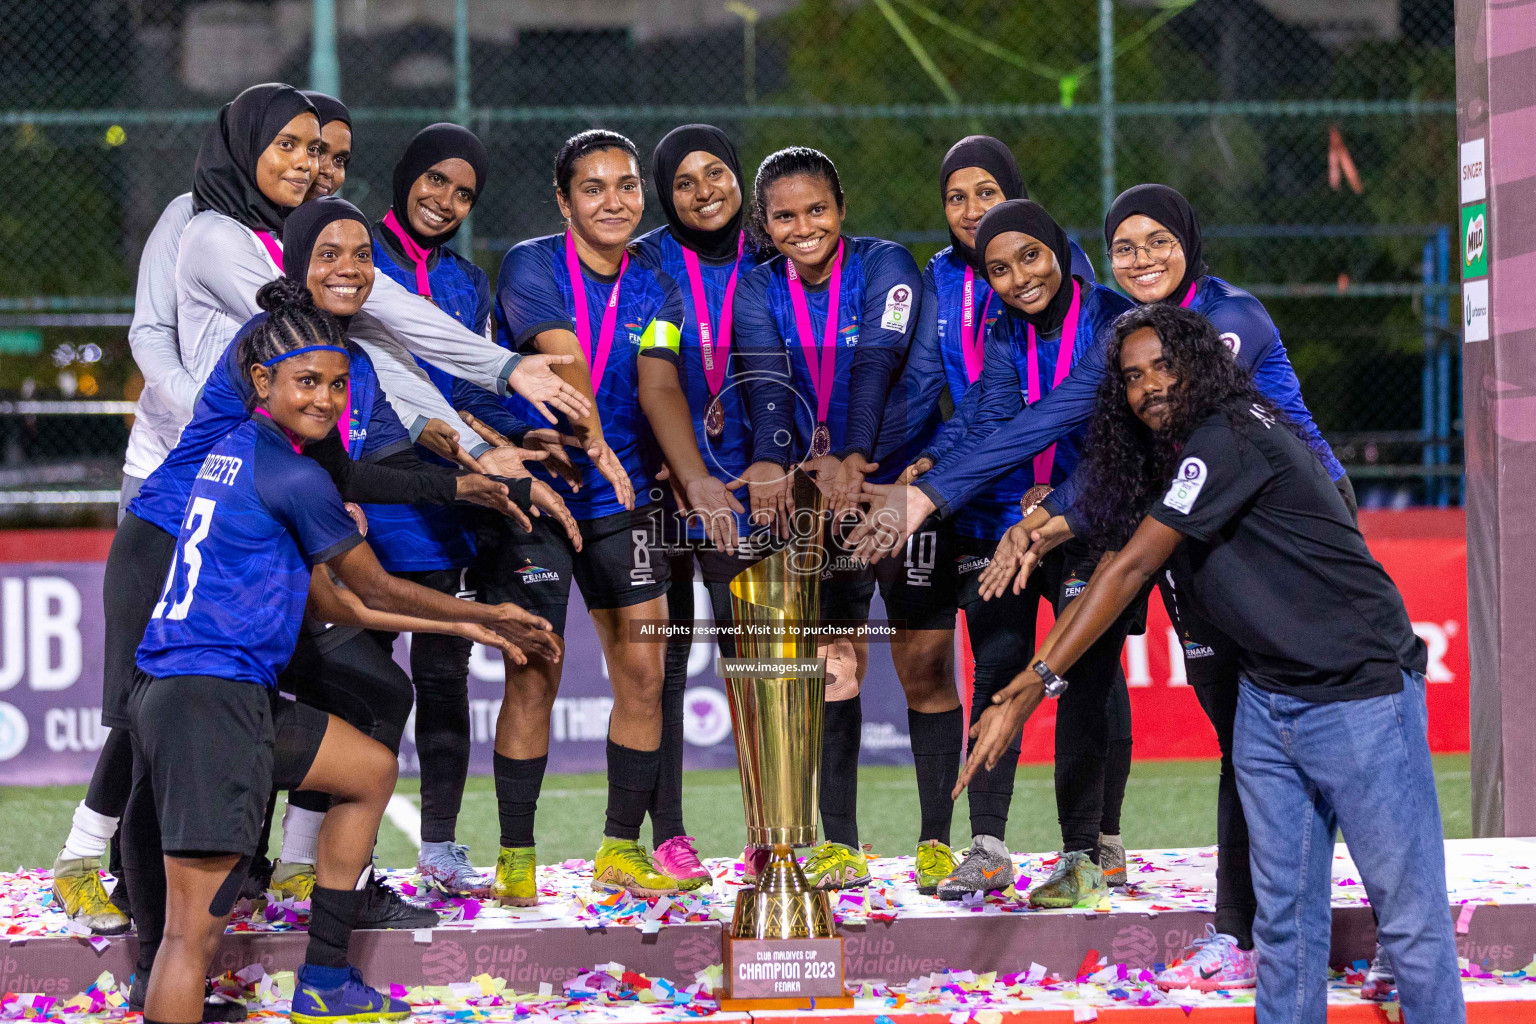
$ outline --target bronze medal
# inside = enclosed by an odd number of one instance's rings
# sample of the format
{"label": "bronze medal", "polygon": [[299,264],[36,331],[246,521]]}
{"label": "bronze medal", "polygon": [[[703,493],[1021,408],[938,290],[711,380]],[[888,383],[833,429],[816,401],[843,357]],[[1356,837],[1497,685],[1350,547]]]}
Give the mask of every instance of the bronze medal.
{"label": "bronze medal", "polygon": [[828,455],[830,451],[830,432],[825,423],[818,423],[813,434],[809,453],[811,458],[818,458]]}
{"label": "bronze medal", "polygon": [[707,435],[711,438],[718,438],[722,436],[725,428],[725,416],[722,405],[718,396],[713,396],[704,414],[704,424]]}
{"label": "bronze medal", "polygon": [[1054,489],[1048,484],[1037,484],[1025,492],[1020,501],[1022,515],[1027,518]]}

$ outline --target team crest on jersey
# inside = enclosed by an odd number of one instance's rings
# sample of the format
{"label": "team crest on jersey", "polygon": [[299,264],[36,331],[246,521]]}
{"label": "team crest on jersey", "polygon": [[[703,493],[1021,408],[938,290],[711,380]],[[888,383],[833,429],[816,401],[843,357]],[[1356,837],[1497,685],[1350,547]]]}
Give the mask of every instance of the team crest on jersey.
{"label": "team crest on jersey", "polygon": [[517,575],[522,583],[533,583],[559,580],[559,573],[531,564],[517,569]]}
{"label": "team crest on jersey", "polygon": [[642,342],[642,325],[638,323],[625,322],[624,327],[628,334],[631,345],[639,346]]}
{"label": "team crest on jersey", "polygon": [[881,329],[892,330],[905,334],[911,319],[913,304],[913,290],[908,284],[897,284],[888,291],[881,321]]}
{"label": "team crest on jersey", "polygon": [[990,564],[991,558],[983,556],[972,557],[960,556],[957,560],[957,572],[964,574],[979,571],[986,568]]}
{"label": "team crest on jersey", "polygon": [[1192,640],[1184,640],[1183,645],[1183,656],[1187,660],[1214,656],[1214,651],[1209,645],[1201,644]]}
{"label": "team crest on jersey", "polygon": [[855,346],[858,342],[859,338],[859,329],[857,321],[848,325],[840,329],[839,333],[842,337],[844,344],[849,347]]}
{"label": "team crest on jersey", "polygon": [[1183,460],[1168,491],[1163,500],[1164,505],[1186,515],[1189,514],[1206,480],[1208,473],[1206,464],[1197,457],[1190,457]]}
{"label": "team crest on jersey", "polygon": [[1064,584],[1064,596],[1068,598],[1073,598],[1081,595],[1088,582],[1080,578],[1077,574],[1073,573],[1069,577]]}

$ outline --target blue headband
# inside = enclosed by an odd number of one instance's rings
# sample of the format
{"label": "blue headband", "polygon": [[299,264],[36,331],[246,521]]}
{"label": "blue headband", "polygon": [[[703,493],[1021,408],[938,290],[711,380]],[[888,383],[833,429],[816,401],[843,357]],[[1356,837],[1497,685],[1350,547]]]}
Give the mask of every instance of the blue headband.
{"label": "blue headband", "polygon": [[261,364],[269,368],[282,361],[295,356],[314,351],[334,351],[350,357],[350,353],[344,348],[330,345],[312,345],[299,348],[282,354]]}

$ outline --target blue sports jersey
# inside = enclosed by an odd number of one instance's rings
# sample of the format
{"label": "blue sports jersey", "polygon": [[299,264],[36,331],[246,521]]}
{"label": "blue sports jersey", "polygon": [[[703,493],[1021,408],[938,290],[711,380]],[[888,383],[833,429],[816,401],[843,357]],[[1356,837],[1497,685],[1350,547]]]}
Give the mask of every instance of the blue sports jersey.
{"label": "blue sports jersey", "polygon": [[[642,349],[660,347],[678,351],[679,326],[685,314],[679,289],[667,274],[632,258],[620,283],[615,332],[596,401],[604,437],[625,468],[635,492],[637,507],[649,503],[652,480],[644,459],[646,424],[638,402],[637,356]],[[498,341],[513,351],[530,344],[540,332],[558,329],[575,332],[574,294],[566,265],[564,232],[520,242],[509,250],[499,272],[495,309]],[[536,465],[531,470],[559,493],[576,520],[592,520],[624,510],[611,485],[581,450],[567,449],[582,480],[582,490],[574,493],[562,477]],[[616,279],[600,276],[581,266],[594,350],[599,342],[603,314]],[[503,403],[523,421],[536,422],[543,418],[519,396],[508,396]],[[558,425],[562,433],[572,433],[569,421],[561,414]],[[479,415],[477,407],[464,406]]]}
{"label": "blue sports jersey", "polygon": [[[471,512],[449,505],[367,504],[363,506],[369,525],[368,541],[385,569],[391,572],[420,571],[468,566],[476,552]],[[488,277],[482,269],[450,249],[439,246],[428,260],[428,279],[432,302],[474,333],[486,334],[492,306]],[[386,230],[375,226],[373,254],[376,268],[413,293],[416,288],[415,267],[398,255]],[[415,359],[451,404],[454,400],[457,379],[419,358]],[[451,465],[419,445],[416,454],[424,461],[444,466]]]}
{"label": "blue sports jersey", "polygon": [[[995,430],[1016,415],[1028,404],[1028,323],[1007,310],[993,324],[987,336],[985,361],[980,386],[971,388],[945,429],[958,437],[949,443],[950,458],[966,463],[973,458],[972,453]],[[1037,482],[1059,484],[1069,476],[1079,460],[1087,428],[1086,421],[1055,441],[1050,479],[1037,481],[1032,457],[970,500],[955,517],[955,530],[963,536],[995,540],[1021,518],[1020,500],[1025,490]],[[1107,341],[1113,320],[1132,306],[1129,300],[1108,288],[1082,283],[1082,303],[1072,354],[1073,366]],[[1063,328],[1037,337],[1037,389],[1041,403],[1051,394],[1062,353]]]}
{"label": "blue sports jersey", "polygon": [[[913,257],[899,244],[875,238],[844,238],[834,373],[827,420],[832,454],[844,457],[856,451],[869,459],[878,447],[886,407],[915,330],[922,281]],[[786,272],[787,256],[776,254],[739,284],[735,317],[741,372],[746,376],[754,446],[753,461],[770,461],[785,465],[801,460],[809,451],[817,421],[817,396],[798,330]],[[804,288],[815,349],[821,350],[829,304],[829,281]],[[905,467],[891,460],[870,476],[873,481],[893,480]]]}
{"label": "blue sports jersey", "polygon": [[[1092,414],[1099,383],[1106,371],[1103,344],[1094,347],[1093,357],[1075,365],[1067,381],[1043,402],[1023,411],[1001,427],[985,443],[968,466],[952,465],[945,474],[930,473],[918,484],[945,515],[964,505],[986,481],[989,463],[996,469],[1018,465],[1019,460],[1086,422]],[[1216,277],[1201,277],[1190,307],[1209,318],[1239,363],[1253,373],[1255,385],[1297,421],[1315,454],[1336,482],[1345,472],[1322,437],[1301,397],[1299,385],[1272,320],[1254,296]],[[1070,485],[1046,503],[1053,513],[1062,511],[1072,503],[1075,488]]]}
{"label": "blue sports jersey", "polygon": [[[640,260],[670,277],[680,290],[683,314],[679,351],[657,346],[645,350],[645,354],[670,359],[676,365],[692,416],[693,428],[706,468],[717,480],[728,481],[739,477],[752,460],[752,435],[744,388],[735,383],[738,364],[735,337],[719,398],[724,414],[724,429],[720,438],[710,438],[703,422],[711,397],[700,344],[698,318],[682,248],[665,225],[639,238],[635,245]],[[718,344],[724,299],[735,260],[713,262],[701,257],[698,261],[708,315]],[[747,247],[740,258],[736,294],[733,303],[733,335],[740,335],[735,325],[743,282],[760,260],[756,252]],[[741,537],[750,534],[749,512],[736,516]],[[703,525],[691,520],[687,535],[696,539],[704,537]],[[746,506],[746,488],[736,494]]]}
{"label": "blue sports jersey", "polygon": [[311,568],[363,542],[326,470],[295,451],[285,435],[266,416],[252,416],[212,448],[196,474],[171,569],[137,653],[137,667],[152,677],[203,675],[275,687],[278,675],[292,657],[310,586]]}
{"label": "blue sports jersey", "polygon": [[[953,408],[958,409],[970,385],[963,355],[965,261],[949,246],[937,253],[923,269],[922,302],[917,328],[901,378],[888,403],[877,462],[899,461],[903,467],[925,456],[936,464],[964,431],[944,431],[939,405],[940,394],[947,388]],[[1003,308],[982,271],[973,271],[972,303],[972,332],[981,320],[990,325]],[[1096,280],[1091,262],[1078,244],[1069,239],[1072,274],[1092,285]]]}
{"label": "blue sports jersey", "polygon": [[[174,535],[180,530],[196,475],[213,447],[250,417],[255,398],[245,367],[239,365],[238,348],[245,335],[267,319],[265,311],[248,321],[227,347],[201,390],[191,418],[173,450],[147,480],[127,509],[138,518]],[[345,423],[348,453],[355,460],[376,461],[409,447],[411,439],[381,390],[371,359],[363,349],[347,341],[350,363],[349,411]]]}
{"label": "blue sports jersey", "polygon": [[1302,396],[1300,385],[1276,326],[1260,301],[1248,292],[1215,276],[1206,276],[1197,281],[1195,297],[1188,307],[1206,317],[1242,366],[1249,370],[1259,391],[1278,405],[1301,430],[1303,438],[1335,482],[1343,477],[1345,471],[1322,436]]}

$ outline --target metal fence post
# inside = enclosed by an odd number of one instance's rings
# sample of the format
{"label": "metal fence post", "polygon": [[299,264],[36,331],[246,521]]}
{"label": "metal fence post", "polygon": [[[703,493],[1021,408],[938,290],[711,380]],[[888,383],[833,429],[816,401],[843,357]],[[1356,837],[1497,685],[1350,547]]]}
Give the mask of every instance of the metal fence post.
{"label": "metal fence post", "polygon": [[[1436,235],[1436,283],[1441,286],[1440,294],[1436,300],[1438,406],[1436,427],[1437,441],[1437,463],[1443,466],[1450,464],[1450,442],[1452,425],[1452,378],[1451,347],[1453,340],[1449,332],[1449,300],[1444,288],[1449,282],[1450,251],[1449,228],[1442,226]],[[1443,473],[1437,477],[1437,506],[1444,507],[1448,504],[1451,482]]]}
{"label": "metal fence post", "polygon": [[312,46],[310,66],[310,88],[334,96],[340,96],[340,78],[337,42],[335,0],[312,0]]}
{"label": "metal fence post", "polygon": [[[1435,239],[1431,237],[1425,241],[1422,255],[1421,278],[1424,285],[1422,300],[1423,345],[1421,432],[1424,440],[1420,461],[1427,469],[1436,463],[1436,446],[1432,443],[1436,435],[1437,364],[1436,355],[1438,344],[1435,320],[1433,286],[1435,282]],[[1436,478],[1427,470],[1422,479],[1425,503],[1433,501]]]}
{"label": "metal fence post", "polygon": [[[454,51],[455,79],[455,122],[468,128],[471,117],[471,80],[468,17],[468,0],[455,0]],[[460,227],[458,236],[460,252],[473,261],[474,241],[473,208]]]}
{"label": "metal fence post", "polygon": [[1101,209],[1102,216],[1107,216],[1116,194],[1115,145],[1114,27],[1114,0],[1099,0],[1099,65],[1100,87]]}

